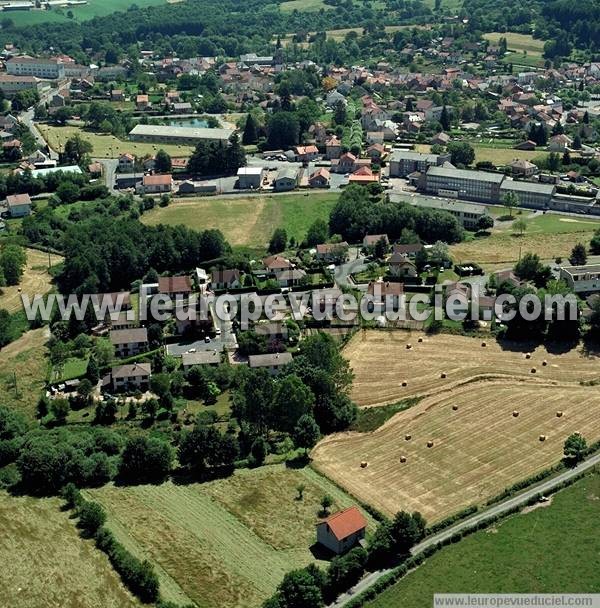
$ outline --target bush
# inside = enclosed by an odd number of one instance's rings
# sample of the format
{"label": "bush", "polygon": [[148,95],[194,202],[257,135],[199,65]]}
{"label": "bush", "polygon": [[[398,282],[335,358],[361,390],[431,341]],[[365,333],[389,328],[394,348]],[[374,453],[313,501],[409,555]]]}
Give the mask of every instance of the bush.
{"label": "bush", "polygon": [[95,535],[98,530],[106,521],[106,514],[101,505],[95,502],[87,501],[82,501],[77,509],[77,514],[79,518],[78,526],[82,529],[84,533],[91,537],[91,536]]}

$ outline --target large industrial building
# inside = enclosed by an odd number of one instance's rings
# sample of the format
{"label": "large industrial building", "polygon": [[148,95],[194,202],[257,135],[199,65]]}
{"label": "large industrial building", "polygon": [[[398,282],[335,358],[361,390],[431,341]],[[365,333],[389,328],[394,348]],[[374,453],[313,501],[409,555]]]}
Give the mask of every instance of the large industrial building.
{"label": "large industrial building", "polygon": [[480,171],[474,171],[445,167],[430,167],[427,173],[423,175],[420,181],[420,186],[426,193],[448,198],[458,198],[477,202],[500,203],[500,187],[505,177],[503,174]]}
{"label": "large industrial building", "polygon": [[138,124],[129,133],[130,139],[134,141],[156,143],[187,145],[194,146],[201,142],[227,142],[234,131],[222,128],[213,128],[179,127],[164,125],[146,125]]}
{"label": "large industrial building", "polygon": [[441,154],[435,154],[421,153],[408,150],[393,150],[389,158],[389,173],[390,177],[406,177],[415,171],[422,172],[426,172],[429,167],[441,166],[445,163],[451,161],[451,155],[447,153]]}
{"label": "large industrial building", "polygon": [[477,229],[478,220],[483,216],[488,214],[488,210],[484,205],[465,202],[459,200],[430,197],[417,194],[410,194],[390,193],[389,196],[391,202],[406,203],[414,206],[448,212],[455,217],[463,227],[472,230]]}

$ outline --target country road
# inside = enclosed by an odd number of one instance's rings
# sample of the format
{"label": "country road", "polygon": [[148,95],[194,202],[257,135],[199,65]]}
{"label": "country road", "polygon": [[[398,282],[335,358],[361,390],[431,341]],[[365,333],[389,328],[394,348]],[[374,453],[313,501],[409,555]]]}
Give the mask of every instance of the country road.
{"label": "country road", "polygon": [[[573,468],[562,473],[557,476],[539,483],[531,487],[519,494],[479,512],[436,534],[425,539],[411,550],[411,555],[417,555],[426,549],[439,543],[466,529],[473,528],[482,522],[499,515],[505,514],[515,507],[525,505],[532,497],[549,492],[564,482],[570,480],[600,463],[600,454],[596,454]],[[359,594],[366,590],[384,576],[392,571],[391,568],[370,573],[346,593],[340,595],[334,603],[330,604],[328,608],[338,608],[346,605]]]}

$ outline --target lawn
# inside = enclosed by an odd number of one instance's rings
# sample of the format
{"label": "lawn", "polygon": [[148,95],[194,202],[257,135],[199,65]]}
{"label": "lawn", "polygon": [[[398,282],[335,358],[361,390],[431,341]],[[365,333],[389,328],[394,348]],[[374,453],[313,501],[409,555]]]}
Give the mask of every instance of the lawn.
{"label": "lawn", "polygon": [[96,549],[92,540],[82,540],[67,512],[61,511],[61,501],[55,498],[43,499],[11,496],[4,492],[0,492],[0,562],[4,565],[0,570],[0,586],[3,598],[0,602],[3,606],[18,606],[22,608],[38,608],[42,606],[61,606],[65,608],[130,608],[141,606],[124,587],[105,555]]}
{"label": "lawn", "polygon": [[46,253],[35,249],[26,249],[27,260],[23,275],[20,284],[15,286],[6,286],[0,288],[0,307],[7,310],[12,313],[23,309],[21,295],[27,295],[32,299],[36,294],[43,295],[47,293],[51,287],[51,277],[48,273],[48,266],[57,264],[62,262],[63,258],[59,255]]}
{"label": "lawn", "polygon": [[[271,595],[285,573],[291,569],[305,565],[316,560],[309,547],[315,542],[315,524],[318,520],[319,502],[324,494],[328,494],[335,500],[333,510],[349,506],[354,502],[334,485],[310,469],[288,469],[282,464],[251,470],[238,470],[232,477],[202,484],[176,485],[171,482],[156,486],[106,487],[86,491],[87,495],[103,504],[109,513],[108,526],[133,554],[149,558],[155,564],[161,583],[161,592],[165,599],[182,603],[192,601],[203,607],[254,608]],[[305,485],[302,501],[297,499],[299,484]]]}
{"label": "lawn", "polygon": [[45,346],[47,339],[47,328],[40,328],[26,333],[20,338],[0,350],[0,392],[2,396],[2,404],[22,411],[29,416],[34,417],[37,402],[45,385],[48,372],[48,363],[44,356],[46,351]]}
{"label": "lawn", "polygon": [[[588,244],[594,233],[600,226],[600,222],[591,218],[582,218],[562,216],[557,214],[544,214],[526,219],[528,227],[526,233],[522,236],[515,233],[510,222],[504,222],[500,228],[493,230],[490,236],[474,238],[450,247],[450,252],[455,262],[468,261],[475,261],[480,264],[487,270],[506,268],[513,265],[523,253],[529,252],[536,253],[544,260],[549,262],[558,257],[567,258],[575,244],[580,243]],[[515,215],[515,219],[523,216]]]}
{"label": "lawn", "polygon": [[305,238],[307,230],[316,219],[327,220],[331,209],[338,198],[338,194],[309,192],[304,194],[235,196],[216,198],[209,197],[185,199],[172,202],[168,207],[158,207],[142,216],[142,222],[149,225],[165,224],[170,225],[182,224],[194,229],[219,228],[231,245],[261,248],[265,248],[274,229],[280,227],[285,228],[289,236],[301,240]]}
{"label": "lawn", "polygon": [[[88,0],[87,4],[79,6],[70,7],[69,9],[54,9],[47,11],[36,10],[34,11],[11,11],[10,18],[16,26],[29,26],[44,23],[53,22],[84,21],[89,20],[97,16],[105,16],[117,11],[124,11],[134,4],[140,8],[163,4],[167,1],[165,0]],[[73,15],[72,19],[66,15],[70,10]]]}
{"label": "lawn", "polygon": [[61,370],[55,370],[54,373],[53,382],[61,382],[83,377],[87,371],[88,359],[86,358],[82,359],[71,357],[66,360]]}
{"label": "lawn", "polygon": [[[475,163],[488,161],[497,166],[503,166],[517,159],[532,161],[536,158],[544,156],[548,153],[541,151],[525,151],[515,150],[506,143],[499,145],[491,138],[487,143],[485,140],[481,143],[470,142],[474,149],[475,153]],[[427,144],[417,144],[414,149],[419,152],[429,153],[432,147]]]}
{"label": "lawn", "polygon": [[488,40],[493,44],[497,44],[502,37],[506,38],[507,42],[507,48],[510,54],[505,57],[504,61],[519,65],[523,65],[535,67],[543,67],[544,63],[543,54],[545,41],[534,39],[531,35],[509,32],[504,33],[494,32],[485,34],[483,38]]}
{"label": "lawn", "polygon": [[194,147],[169,144],[157,144],[123,141],[110,134],[102,134],[84,130],[80,127],[71,125],[65,126],[56,126],[40,123],[35,123],[42,135],[53,149],[58,151],[63,149],[67,140],[77,134],[91,143],[93,147],[92,156],[96,158],[116,158],[122,154],[128,152],[140,157],[147,155],[154,155],[159,149],[163,149],[173,157],[184,157],[190,155]]}
{"label": "lawn", "polygon": [[433,605],[433,593],[600,593],[600,540],[597,534],[597,523],[600,516],[600,475],[596,473],[585,478],[554,496],[550,504],[512,517],[493,528],[475,533],[457,544],[444,548],[373,601],[365,605],[369,608],[420,608]]}

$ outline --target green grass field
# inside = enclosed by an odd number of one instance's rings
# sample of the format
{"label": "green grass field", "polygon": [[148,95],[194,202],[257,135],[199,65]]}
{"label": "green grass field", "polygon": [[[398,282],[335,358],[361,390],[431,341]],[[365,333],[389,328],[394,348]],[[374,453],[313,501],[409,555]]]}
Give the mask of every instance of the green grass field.
{"label": "green grass field", "polygon": [[[334,510],[353,505],[352,499],[330,482],[310,469],[288,469],[282,464],[250,470],[238,470],[232,477],[202,484],[176,485],[170,482],[155,486],[106,487],[85,491],[88,496],[104,505],[109,514],[108,525],[128,549],[140,557],[146,557],[154,563],[161,582],[161,592],[165,599],[182,603],[193,601],[204,608],[254,608],[271,595],[286,571],[308,564],[316,559],[310,549],[316,539],[314,526],[318,520],[319,502],[325,493],[334,499]],[[298,484],[305,485],[303,499],[298,501]],[[375,522],[368,518],[372,530]]]}
{"label": "green grass field", "polygon": [[93,540],[82,540],[68,513],[60,510],[62,501],[56,498],[40,499],[10,495],[0,491],[0,562],[5,566],[0,569],[1,605],[23,608],[38,608],[42,606],[60,606],[66,608],[131,608],[142,606],[124,587],[106,556],[95,548]]}
{"label": "green grass field", "polygon": [[536,67],[543,67],[544,63],[543,55],[544,45],[545,41],[535,39],[530,35],[511,32],[501,33],[495,32],[484,34],[483,38],[488,40],[493,44],[497,44],[501,37],[507,38],[507,49],[511,53],[504,58],[505,62],[509,62],[515,64]]}
{"label": "green grass field", "polygon": [[549,506],[539,506],[532,511],[514,516],[492,528],[477,533],[441,550],[410,574],[366,605],[370,608],[420,608],[433,605],[433,593],[598,593],[600,589],[600,539],[597,534],[597,522],[600,515],[600,475],[596,472],[554,496]]}
{"label": "green grass field", "polygon": [[[6,13],[6,16],[12,20],[15,26],[29,26],[44,23],[51,23],[73,21],[86,21],[98,16],[105,16],[117,11],[124,11],[134,4],[141,8],[163,4],[168,0],[88,0],[86,5],[76,6],[66,9],[61,9],[26,11],[13,11]],[[69,9],[72,13],[73,17],[70,19],[68,15]]]}
{"label": "green grass field", "polygon": [[59,151],[63,149],[67,140],[77,134],[92,144],[92,156],[99,158],[116,158],[122,154],[128,152],[140,157],[147,155],[154,155],[159,149],[163,149],[173,157],[188,157],[191,153],[194,147],[169,144],[156,144],[127,141],[120,140],[112,135],[96,133],[84,130],[80,127],[71,125],[61,127],[45,124],[36,124],[39,131],[53,149]]}
{"label": "green grass field", "polygon": [[331,7],[327,5],[321,0],[289,0],[280,4],[280,10],[284,12],[291,12],[296,9],[300,12],[310,12],[317,11],[321,9],[330,9]]}
{"label": "green grass field", "polygon": [[[520,159],[532,161],[537,157],[545,157],[548,152],[540,151],[524,151],[516,150],[504,140],[498,142],[492,139],[487,140],[482,140],[481,143],[470,141],[475,151],[475,163],[487,161],[492,163],[497,166],[502,166],[508,164],[516,159]],[[427,144],[417,144],[414,149],[419,152],[429,153],[432,147]]]}
{"label": "green grass field", "polygon": [[328,219],[329,213],[338,197],[337,193],[321,193],[307,192],[306,195],[302,193],[281,195],[255,195],[244,197],[235,196],[216,198],[207,197],[177,200],[166,207],[158,207],[142,216],[142,222],[149,225],[165,224],[170,225],[182,224],[195,229],[219,228],[232,245],[259,248],[265,248],[274,229],[280,227],[285,228],[289,236],[301,240],[305,238],[307,230],[316,219]]}

